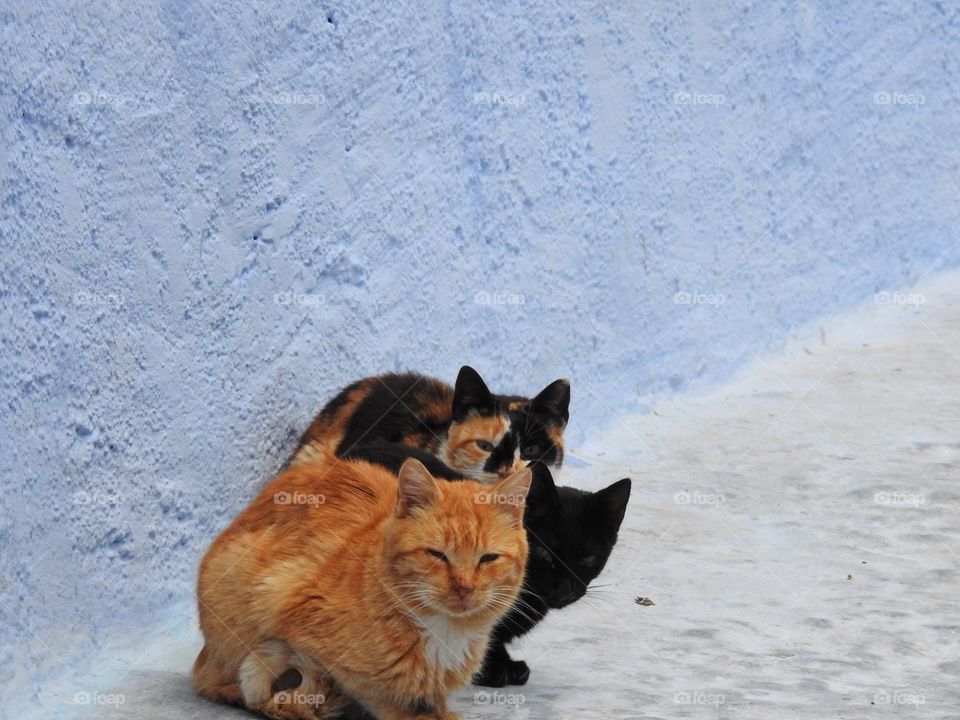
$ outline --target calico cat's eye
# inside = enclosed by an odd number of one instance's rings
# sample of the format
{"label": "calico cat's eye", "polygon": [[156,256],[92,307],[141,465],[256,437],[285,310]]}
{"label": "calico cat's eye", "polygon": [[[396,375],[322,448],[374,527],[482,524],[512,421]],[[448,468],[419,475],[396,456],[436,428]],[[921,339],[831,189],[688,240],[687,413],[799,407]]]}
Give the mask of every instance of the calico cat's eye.
{"label": "calico cat's eye", "polygon": [[541,453],[541,446],[534,444],[526,446],[523,450],[522,454],[525,458],[529,458],[538,457]]}
{"label": "calico cat's eye", "polygon": [[488,563],[495,561],[499,556],[499,554],[493,553],[487,553],[482,556],[479,561],[481,564]]}
{"label": "calico cat's eye", "polygon": [[432,556],[445,562],[449,562],[447,556],[441,551],[433,549],[428,549],[427,552]]}
{"label": "calico cat's eye", "polygon": [[492,442],[485,440],[480,439],[475,441],[477,447],[486,452],[491,452],[494,450],[494,446]]}

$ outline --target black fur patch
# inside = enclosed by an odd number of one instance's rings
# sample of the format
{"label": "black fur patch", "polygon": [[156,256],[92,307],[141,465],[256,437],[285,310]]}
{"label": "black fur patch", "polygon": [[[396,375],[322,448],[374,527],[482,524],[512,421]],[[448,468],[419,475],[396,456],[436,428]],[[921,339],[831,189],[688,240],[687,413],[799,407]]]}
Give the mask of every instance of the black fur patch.
{"label": "black fur patch", "polygon": [[300,686],[303,680],[302,675],[298,669],[294,668],[289,668],[274,680],[271,686],[271,693],[274,694],[296,688]]}
{"label": "black fur patch", "polygon": [[546,467],[538,464],[534,467],[534,478],[527,500],[524,522],[527,529],[529,552],[524,585],[518,600],[494,629],[482,669],[474,678],[475,684],[499,687],[508,684],[525,684],[530,670],[522,661],[512,661],[505,646],[508,642],[532,629],[550,610],[564,607],[583,597],[589,585],[601,572],[615,544],[632,487],[629,479],[623,479],[600,491],[593,493],[569,487],[556,487]]}

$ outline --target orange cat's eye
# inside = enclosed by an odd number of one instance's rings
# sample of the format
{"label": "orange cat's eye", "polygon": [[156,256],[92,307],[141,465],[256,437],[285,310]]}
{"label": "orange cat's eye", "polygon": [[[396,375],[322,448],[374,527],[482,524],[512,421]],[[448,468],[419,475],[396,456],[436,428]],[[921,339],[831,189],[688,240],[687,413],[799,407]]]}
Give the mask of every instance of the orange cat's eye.
{"label": "orange cat's eye", "polygon": [[477,447],[486,452],[491,452],[494,450],[494,446],[492,442],[485,440],[480,439],[475,441]]}
{"label": "orange cat's eye", "polygon": [[499,558],[499,554],[493,553],[489,553],[483,555],[480,559],[480,564],[492,562]]}
{"label": "orange cat's eye", "polygon": [[441,551],[432,549],[428,549],[427,552],[434,557],[448,563],[448,557]]}

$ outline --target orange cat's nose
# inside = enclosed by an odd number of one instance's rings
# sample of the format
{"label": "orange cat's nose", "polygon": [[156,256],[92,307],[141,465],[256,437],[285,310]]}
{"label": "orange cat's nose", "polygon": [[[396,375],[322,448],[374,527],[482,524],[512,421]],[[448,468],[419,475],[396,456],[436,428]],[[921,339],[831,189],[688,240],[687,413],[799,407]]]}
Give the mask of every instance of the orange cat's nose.
{"label": "orange cat's nose", "polygon": [[455,585],[454,590],[461,600],[464,600],[472,594],[474,590],[474,586],[464,585]]}

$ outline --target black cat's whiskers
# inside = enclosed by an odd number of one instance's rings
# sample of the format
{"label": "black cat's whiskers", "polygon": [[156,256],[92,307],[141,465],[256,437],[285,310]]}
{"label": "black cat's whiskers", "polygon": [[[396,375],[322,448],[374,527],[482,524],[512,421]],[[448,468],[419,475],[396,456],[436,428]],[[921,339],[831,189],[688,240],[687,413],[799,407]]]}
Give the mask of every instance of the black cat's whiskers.
{"label": "black cat's whiskers", "polygon": [[617,599],[613,597],[588,593],[583,596],[598,604],[612,608],[618,606]]}
{"label": "black cat's whiskers", "polygon": [[611,606],[603,607],[596,602],[597,598],[586,594],[580,597],[579,601],[595,612],[600,612],[610,607]]}
{"label": "black cat's whiskers", "polygon": [[591,592],[591,588],[588,588],[583,597],[588,598],[592,601],[595,601],[601,604],[605,603],[607,607],[613,608],[617,606],[616,600],[619,598],[613,595],[607,594],[600,592]]}

